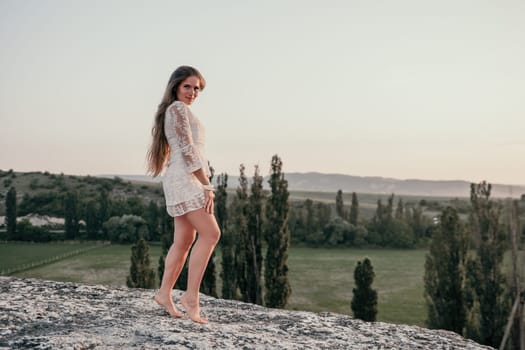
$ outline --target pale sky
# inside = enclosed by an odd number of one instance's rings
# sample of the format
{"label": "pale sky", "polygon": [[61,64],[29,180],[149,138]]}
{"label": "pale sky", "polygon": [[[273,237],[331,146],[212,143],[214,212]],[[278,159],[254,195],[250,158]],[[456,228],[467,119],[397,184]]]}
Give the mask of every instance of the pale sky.
{"label": "pale sky", "polygon": [[0,0],[0,170],[41,171],[70,174],[143,174],[153,117],[171,72],[179,65],[195,65],[207,79],[207,86],[192,107],[207,128],[207,155],[216,171],[237,175],[240,162],[245,164],[250,177],[254,163],[260,165],[263,175],[268,175],[272,154],[282,157],[285,172],[316,172],[411,179],[486,181],[494,183],[525,184],[525,1],[442,0],[338,1],[235,0],[209,1],[105,1]]}

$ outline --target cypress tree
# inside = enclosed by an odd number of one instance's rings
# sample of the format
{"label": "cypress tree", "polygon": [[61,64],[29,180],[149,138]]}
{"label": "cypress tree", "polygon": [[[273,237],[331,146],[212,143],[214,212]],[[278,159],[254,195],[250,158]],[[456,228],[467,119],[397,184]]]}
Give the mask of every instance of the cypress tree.
{"label": "cypress tree", "polygon": [[510,330],[511,334],[509,343],[515,348],[519,348],[520,344],[522,345],[521,349],[525,350],[525,316],[524,312],[525,290],[522,286],[520,279],[521,266],[523,266],[523,259],[520,259],[519,248],[519,229],[520,225],[519,216],[519,204],[518,200],[512,200],[509,206],[509,220],[511,252],[512,270],[512,277],[509,282],[510,291],[510,298],[515,302],[520,301],[523,303],[518,303],[513,320],[513,324]]}
{"label": "cypress tree", "polygon": [[393,207],[394,200],[394,196],[393,192],[389,198],[388,197],[388,202],[386,208],[385,215],[386,213],[386,223],[390,223],[392,221],[394,212]]}
{"label": "cypress tree", "polygon": [[67,192],[64,201],[64,216],[65,224],[64,222],[65,231],[65,235],[66,239],[72,240],[78,238],[79,232],[78,213],[77,209],[78,203],[78,198],[76,192]]}
{"label": "cypress tree", "polygon": [[291,288],[288,279],[288,268],[287,264],[290,235],[287,224],[289,205],[288,201],[289,193],[287,189],[288,184],[282,172],[282,160],[276,155],[272,156],[271,171],[269,182],[271,190],[271,194],[268,199],[266,205],[266,211],[267,223],[265,233],[265,239],[267,243],[267,253],[265,261],[265,304],[270,307],[281,308],[285,307],[291,292]]}
{"label": "cypress tree", "polygon": [[395,213],[395,219],[402,220],[404,219],[404,204],[402,198],[399,198]]}
{"label": "cypress tree", "polygon": [[455,209],[447,206],[441,214],[438,228],[434,233],[430,246],[430,252],[426,255],[424,282],[426,303],[428,312],[427,324],[430,328],[450,330],[462,335],[466,322],[466,307],[463,288],[465,281],[465,267],[468,250],[468,238]]}
{"label": "cypress tree", "polygon": [[359,206],[357,196],[355,192],[353,192],[352,195],[351,207],[350,208],[349,221],[352,225],[357,226],[358,220]]}
{"label": "cypress tree", "polygon": [[241,163],[240,168],[239,185],[236,191],[236,196],[231,210],[235,212],[232,223],[237,238],[235,243],[235,260],[236,280],[239,294],[238,297],[240,300],[247,301],[247,281],[248,277],[247,262],[248,223],[248,181],[245,172],[245,167]]}
{"label": "cypress tree", "polygon": [[17,210],[16,189],[12,186],[7,193],[5,202],[6,208],[6,217],[5,217],[7,232],[7,240],[11,240],[16,239],[17,235],[16,225],[17,223]]}
{"label": "cypress tree", "polygon": [[369,234],[369,243],[374,244],[381,245],[385,245],[386,243],[385,231],[387,218],[385,206],[383,204],[381,199],[377,199],[377,205],[375,213],[372,219],[369,224],[368,228]]}
{"label": "cypress tree", "polygon": [[423,208],[419,205],[413,207],[409,210],[405,210],[405,220],[409,225],[412,229],[416,241],[421,241],[425,239],[427,235],[427,230],[430,225],[428,221],[430,220],[423,216]]}
{"label": "cypress tree", "polygon": [[162,253],[159,259],[158,266],[159,286],[162,281],[164,269],[165,258],[172,244],[173,240],[173,235],[174,229],[173,224],[174,220],[167,212],[166,208],[163,204],[160,209],[160,238],[162,246]]}
{"label": "cypress tree", "polygon": [[305,237],[305,222],[302,208],[298,205],[292,206],[291,204],[290,208],[289,215],[288,223],[289,221],[289,229],[291,233],[291,244],[303,242]]}
{"label": "cypress tree", "polygon": [[130,272],[127,278],[127,286],[131,288],[147,288],[149,289],[154,288],[155,282],[155,271],[150,267],[149,246],[145,240],[141,238],[137,242],[132,248]]}
{"label": "cypress tree", "polygon": [[87,238],[90,240],[95,240],[99,238],[98,236],[97,213],[96,203],[92,200],[87,203],[86,208],[86,215],[85,213],[86,221],[86,228]]}
{"label": "cypress tree", "polygon": [[468,295],[471,302],[470,309],[479,311],[479,315],[471,315],[467,330],[467,335],[483,344],[493,346],[499,346],[510,309],[510,301],[504,287],[505,283],[505,277],[501,270],[505,248],[506,238],[500,218],[502,208],[500,204],[490,199],[491,185],[484,182],[478,184],[471,184],[471,196],[472,212],[470,224],[471,230],[477,241],[477,251],[475,257],[470,259],[467,264],[468,278]]}
{"label": "cypress tree", "polygon": [[222,267],[221,276],[222,282],[221,297],[224,299],[237,299],[237,279],[235,265],[235,254],[236,236],[234,231],[228,225],[226,229],[223,233],[220,241],[222,257]]}
{"label": "cypress tree", "polygon": [[336,197],[336,213],[340,218],[345,219],[344,205],[343,198],[343,194],[342,190],[339,189],[337,192]]}
{"label": "cypress tree", "polygon": [[406,248],[414,246],[414,233],[411,225],[405,222],[405,219],[402,214],[404,211],[404,207],[401,200],[396,213],[394,213],[394,193],[388,199],[387,206],[383,205],[381,199],[378,200],[376,212],[369,225],[369,234],[368,239],[370,243],[384,246],[401,247]]}
{"label": "cypress tree", "polygon": [[316,231],[315,219],[313,202],[310,198],[306,199],[304,203],[305,213],[305,237],[307,237],[311,235]]}
{"label": "cypress tree", "polygon": [[354,317],[366,321],[372,322],[376,320],[377,308],[377,291],[371,288],[375,275],[371,261],[366,257],[363,262],[359,261],[354,271],[355,284],[356,288],[353,288],[353,297],[351,303],[351,307]]}
{"label": "cypress tree", "polygon": [[262,264],[263,260],[262,255],[262,231],[263,219],[262,212],[264,195],[263,188],[263,178],[259,173],[259,167],[255,165],[255,168],[249,201],[248,212],[248,236],[246,248],[247,284],[246,297],[246,301],[262,305],[263,301],[262,296]]}
{"label": "cypress tree", "polygon": [[213,251],[209,260],[202,282],[200,289],[200,292],[213,297],[217,298],[218,296],[217,292],[216,275],[215,263],[216,257]]}
{"label": "cypress tree", "polygon": [[378,224],[376,225],[382,226],[385,221],[386,217],[385,212],[386,214],[386,211],[381,199],[378,199],[377,204],[375,215],[374,214],[373,221]]}
{"label": "cypress tree", "polygon": [[[213,250],[204,273],[202,283],[200,288],[200,292],[217,298],[216,275],[216,271],[215,262],[216,258],[215,255],[215,251]],[[210,164],[209,166],[211,174],[209,178],[211,184],[214,176],[214,169]]]}
{"label": "cypress tree", "polygon": [[317,246],[323,243],[326,239],[324,232],[325,227],[329,224],[331,217],[332,208],[328,203],[316,202],[314,206],[313,203],[310,199],[305,200],[306,218],[305,222],[306,232],[306,241],[310,244]]}
{"label": "cypress tree", "polygon": [[150,200],[147,211],[147,219],[148,229],[150,233],[150,240],[152,241],[156,241],[160,240],[159,225],[159,221],[160,217],[159,213],[159,209],[155,201],[151,200]]}
{"label": "cypress tree", "polygon": [[228,219],[227,210],[227,190],[226,192],[227,187],[228,177],[227,173],[223,173],[218,175],[217,180],[217,187],[215,201],[215,212],[217,219],[218,224],[221,231],[225,231],[226,227],[226,223]]}
{"label": "cypress tree", "polygon": [[108,196],[108,192],[105,190],[101,190],[99,197],[99,202],[98,200],[99,208],[97,218],[97,227],[98,231],[103,233],[103,238],[106,239],[108,238],[108,235],[104,228],[103,224],[110,218],[110,200]]}
{"label": "cypress tree", "polygon": [[[175,289],[184,290],[187,288],[188,274],[188,270],[189,258],[187,258],[184,265],[174,286]],[[202,282],[201,284],[201,290],[202,288]]]}
{"label": "cypress tree", "polygon": [[222,281],[221,297],[224,299],[235,299],[236,282],[236,278],[234,262],[234,249],[235,241],[232,237],[233,233],[229,229],[227,224],[228,220],[227,201],[227,190],[228,174],[220,174],[217,178],[217,186],[215,202],[215,211],[219,228],[221,229],[222,235],[219,245],[222,253],[222,270],[220,274]]}
{"label": "cypress tree", "polygon": [[331,208],[329,204],[321,202],[316,202],[315,207],[314,205],[315,217],[315,224],[318,231],[322,231],[326,225],[330,222],[331,216]]}

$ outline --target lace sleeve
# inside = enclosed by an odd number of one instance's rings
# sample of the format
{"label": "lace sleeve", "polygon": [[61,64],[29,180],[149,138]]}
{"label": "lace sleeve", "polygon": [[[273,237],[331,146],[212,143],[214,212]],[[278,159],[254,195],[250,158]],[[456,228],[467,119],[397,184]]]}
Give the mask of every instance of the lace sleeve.
{"label": "lace sleeve", "polygon": [[177,139],[177,144],[181,151],[187,171],[190,173],[204,167],[203,166],[199,151],[193,143],[192,131],[189,123],[187,106],[183,103],[175,103],[169,107],[169,112],[174,119],[175,123],[175,132]]}

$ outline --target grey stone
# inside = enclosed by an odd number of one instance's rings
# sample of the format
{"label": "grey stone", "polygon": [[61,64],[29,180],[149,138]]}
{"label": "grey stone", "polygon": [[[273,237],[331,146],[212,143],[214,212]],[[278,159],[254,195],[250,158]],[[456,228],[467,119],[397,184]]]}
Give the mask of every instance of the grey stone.
{"label": "grey stone", "polygon": [[[489,349],[449,331],[431,330],[414,326],[389,324],[380,322],[368,323],[343,315],[332,313],[318,313],[272,309],[241,302],[217,299],[202,295],[201,302],[203,312],[211,321],[205,325],[196,324],[187,319],[173,319],[153,301],[155,290],[132,289],[8,277],[0,277],[0,349],[253,349],[470,349]],[[176,301],[182,292],[175,289],[174,296]]]}

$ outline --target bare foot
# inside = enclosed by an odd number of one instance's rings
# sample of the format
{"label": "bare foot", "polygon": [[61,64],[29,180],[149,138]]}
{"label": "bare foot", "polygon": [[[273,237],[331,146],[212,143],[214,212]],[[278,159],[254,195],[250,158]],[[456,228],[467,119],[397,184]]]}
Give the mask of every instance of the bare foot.
{"label": "bare foot", "polygon": [[184,308],[191,320],[197,323],[204,324],[208,322],[207,318],[203,317],[200,316],[200,309],[199,302],[197,301],[191,301],[185,294],[180,298],[180,302]]}
{"label": "bare foot", "polygon": [[184,316],[174,305],[172,300],[170,296],[165,296],[159,293],[157,293],[154,298],[155,302],[159,305],[165,308],[168,313],[173,317],[177,318],[181,318]]}

